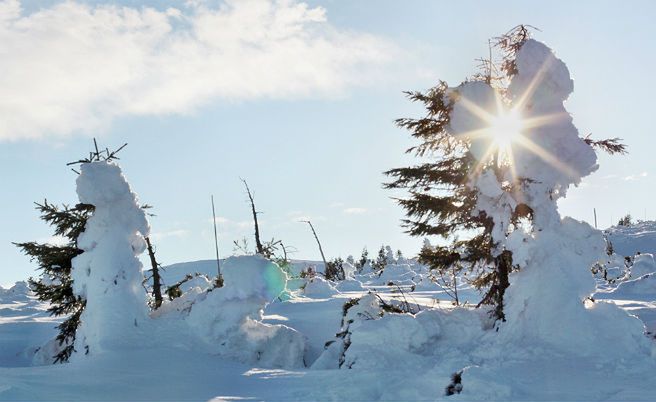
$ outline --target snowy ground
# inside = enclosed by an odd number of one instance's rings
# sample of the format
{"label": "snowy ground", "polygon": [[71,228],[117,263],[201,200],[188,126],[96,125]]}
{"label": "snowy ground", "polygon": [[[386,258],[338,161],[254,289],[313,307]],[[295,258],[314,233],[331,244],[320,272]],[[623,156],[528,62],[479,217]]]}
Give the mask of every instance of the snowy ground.
{"label": "snowy ground", "polygon": [[[543,400],[655,400],[654,359],[637,363],[632,356],[618,357],[608,351],[609,359],[576,357],[535,342],[502,346],[494,340],[494,331],[482,330],[476,323],[481,310],[453,309],[450,298],[437,286],[427,281],[428,271],[413,263],[391,265],[383,275],[357,275],[354,280],[334,284],[318,279],[308,283],[303,279],[288,282],[289,295],[265,306],[263,325],[282,324],[295,330],[306,339],[302,366],[276,368],[271,362],[261,365],[244,362],[244,356],[226,357],[224,352],[196,339],[189,327],[182,328],[171,303],[168,312],[154,319],[166,324],[161,326],[151,346],[100,354],[63,365],[33,366],[31,360],[35,349],[53,337],[56,323],[44,310],[48,307],[33,299],[23,282],[0,292],[0,400],[268,400]],[[326,349],[326,341],[341,341],[334,336],[341,329],[343,304],[366,293],[374,289],[387,300],[407,300],[413,309],[421,310],[417,320],[405,321],[389,314],[378,320],[363,320],[352,325],[351,345],[346,356],[347,361],[355,362],[352,369],[337,369],[338,363]],[[651,333],[656,332],[656,274],[627,278],[610,284],[599,279],[596,299],[610,300],[641,319]],[[172,284],[190,272],[213,274],[215,261],[199,261],[168,266],[164,277],[165,283]],[[453,372],[464,369],[462,394],[446,397],[444,391]],[[479,295],[464,284],[460,292],[461,298],[475,305]],[[321,266],[315,262],[295,262],[293,274],[310,265]],[[439,340],[431,338],[430,325],[438,325]],[[407,291],[403,299],[396,286],[387,286],[391,280]],[[462,327],[463,317],[472,325]]]}

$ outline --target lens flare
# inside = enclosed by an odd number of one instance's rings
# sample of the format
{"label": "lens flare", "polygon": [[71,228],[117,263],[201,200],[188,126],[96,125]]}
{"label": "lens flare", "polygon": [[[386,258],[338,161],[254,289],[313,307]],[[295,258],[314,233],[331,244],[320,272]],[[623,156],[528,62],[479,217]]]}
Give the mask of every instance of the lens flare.
{"label": "lens flare", "polygon": [[506,163],[511,156],[513,144],[520,140],[524,126],[523,118],[515,108],[508,111],[501,111],[498,115],[491,117],[488,132],[498,156],[498,163]]}

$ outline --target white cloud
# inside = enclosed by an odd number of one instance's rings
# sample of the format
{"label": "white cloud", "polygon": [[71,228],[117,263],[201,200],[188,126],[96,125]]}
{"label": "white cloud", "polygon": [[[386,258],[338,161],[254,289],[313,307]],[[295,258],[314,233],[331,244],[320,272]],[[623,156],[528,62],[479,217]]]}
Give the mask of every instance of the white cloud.
{"label": "white cloud", "polygon": [[189,113],[213,100],[237,101],[257,99],[275,99],[340,95],[350,86],[372,84],[375,67],[393,60],[398,49],[385,40],[371,35],[337,29],[328,22],[324,10],[291,0],[226,0],[217,7],[211,7],[202,2],[188,2],[179,9],[132,8],[108,4],[90,5],[74,1],[61,2],[28,14],[21,12],[19,0],[0,0],[0,92],[0,140],[65,136],[77,133],[87,134],[104,129],[116,117]]}
{"label": "white cloud", "polygon": [[648,176],[648,174],[646,171],[638,174],[626,176],[624,179],[626,181],[635,181],[644,178]]}
{"label": "white cloud", "polygon": [[155,240],[160,240],[164,238],[172,237],[177,238],[183,238],[188,236],[190,231],[182,229],[177,229],[179,230],[175,230],[160,232],[156,232],[151,234],[150,237],[154,239]]}
{"label": "white cloud", "polygon": [[368,211],[366,208],[354,207],[350,207],[343,210],[344,213],[354,215],[363,214],[367,212]]}
{"label": "white cloud", "polygon": [[[226,224],[230,222],[231,221],[227,218],[220,216],[219,216],[215,218],[215,223],[218,225],[222,224]],[[210,222],[212,221],[210,218]]]}
{"label": "white cloud", "polygon": [[[252,227],[253,223],[254,222],[246,220],[240,221],[234,221],[228,218],[222,216],[218,216],[215,221],[220,231],[223,230],[228,230],[228,231],[244,229],[247,228]],[[259,223],[265,223],[261,219],[257,219]],[[211,223],[212,219],[207,220]]]}

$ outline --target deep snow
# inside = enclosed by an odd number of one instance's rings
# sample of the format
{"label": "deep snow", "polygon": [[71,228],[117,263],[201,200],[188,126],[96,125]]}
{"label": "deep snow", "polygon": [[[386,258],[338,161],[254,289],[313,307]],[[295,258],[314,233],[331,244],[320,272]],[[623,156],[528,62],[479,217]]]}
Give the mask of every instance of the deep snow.
{"label": "deep snow", "polygon": [[[310,367],[283,368],[267,367],[267,361],[254,364],[238,357],[222,355],[192,333],[196,331],[180,321],[181,311],[171,308],[175,303],[164,303],[170,310],[155,319],[169,324],[160,326],[159,341],[147,347],[104,354],[64,365],[30,366],[29,354],[55,334],[54,321],[47,316],[46,306],[33,299],[22,282],[11,290],[0,290],[0,400],[235,400],[241,398],[252,400],[437,400],[444,398],[444,390],[453,371],[464,369],[463,394],[447,397],[454,400],[654,400],[656,385],[652,380],[654,367],[638,364],[629,356],[600,361],[594,358],[575,357],[563,352],[556,353],[546,344],[533,343],[503,351],[487,335],[485,314],[480,310],[454,309],[447,295],[436,286],[407,293],[408,301],[421,305],[422,311],[417,317],[384,315],[380,320],[362,320],[354,332],[346,358],[353,369],[336,369],[338,356],[324,352],[326,342],[335,341],[342,324],[342,308],[345,302],[376,288],[388,301],[399,294],[395,286],[385,286],[376,274],[365,273],[354,278],[342,293],[334,283],[321,293],[309,294],[298,288],[305,280],[289,281],[291,298],[267,303],[262,312],[262,324],[283,325],[303,334],[306,346],[305,359],[308,367],[324,358],[324,363]],[[596,298],[610,300],[638,316],[652,328],[656,321],[656,293],[636,295],[622,290],[635,279],[609,284],[599,279]],[[189,272],[214,272],[216,261],[198,261],[166,267],[165,278],[170,284]],[[399,279],[420,282],[430,274],[425,268],[410,261],[410,265],[390,265],[385,280]],[[198,281],[186,291],[195,301],[210,286],[207,281]],[[463,284],[460,293],[473,304],[477,301],[477,293]],[[266,285],[256,281],[250,293],[266,294]],[[297,271],[308,265],[321,265],[303,260],[294,264]],[[228,272],[230,263],[222,264]]]}

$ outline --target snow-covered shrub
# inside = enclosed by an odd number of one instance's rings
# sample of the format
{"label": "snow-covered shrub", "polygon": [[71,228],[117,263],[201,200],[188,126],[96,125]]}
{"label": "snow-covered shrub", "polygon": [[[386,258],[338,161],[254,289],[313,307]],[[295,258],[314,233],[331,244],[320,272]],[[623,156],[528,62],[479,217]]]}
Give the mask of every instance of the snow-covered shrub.
{"label": "snow-covered shrub", "polygon": [[339,257],[327,262],[324,271],[324,275],[327,280],[336,281],[344,280],[345,278],[344,263],[343,258]]}
{"label": "snow-covered shrub", "polygon": [[630,261],[619,255],[613,253],[613,254],[607,256],[605,260],[598,261],[592,266],[591,271],[596,278],[605,280],[609,283],[614,283],[618,281],[623,280],[629,277],[629,269]]}
{"label": "snow-covered shrub", "polygon": [[305,348],[305,340],[302,334],[284,325],[272,325],[262,323],[264,307],[278,297],[285,289],[287,276],[276,264],[260,256],[250,256],[232,257],[226,260],[222,266],[224,286],[213,290],[207,294],[205,298],[194,303],[186,320],[193,331],[199,335],[210,352],[246,363],[269,367],[283,367],[287,368],[302,367]]}
{"label": "snow-covered shrub", "polygon": [[457,372],[453,373],[451,378],[451,382],[445,389],[445,396],[449,396],[461,393],[463,389],[462,380],[462,370]]}
{"label": "snow-covered shrub", "polygon": [[208,289],[212,286],[212,282],[207,275],[198,272],[193,274],[186,274],[184,278],[168,287],[165,291],[165,293],[171,301],[181,296],[185,293],[194,288],[199,287],[204,290]]}
{"label": "snow-covered shrub", "polygon": [[363,320],[370,320],[378,318],[384,314],[377,296],[370,292],[363,297],[351,299],[344,304],[342,310],[341,330],[335,335],[335,339],[327,342],[324,353],[313,363],[312,368],[317,369],[330,369],[341,368],[345,362],[345,353],[350,346],[351,326],[354,322],[359,322]]}
{"label": "snow-covered shrub", "polygon": [[95,209],[78,240],[78,247],[85,252],[72,260],[72,275],[74,292],[86,300],[86,306],[82,316],[75,343],[77,352],[96,354],[120,345],[124,347],[131,345],[147,323],[148,318],[147,297],[143,286],[142,265],[137,256],[145,250],[144,236],[149,234],[150,228],[144,212],[118,166],[109,161],[82,163],[77,181],[77,192],[81,203],[93,205]]}

